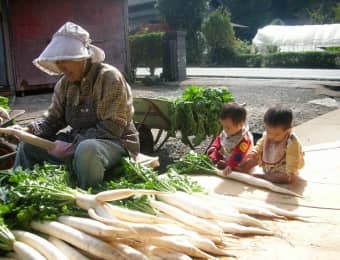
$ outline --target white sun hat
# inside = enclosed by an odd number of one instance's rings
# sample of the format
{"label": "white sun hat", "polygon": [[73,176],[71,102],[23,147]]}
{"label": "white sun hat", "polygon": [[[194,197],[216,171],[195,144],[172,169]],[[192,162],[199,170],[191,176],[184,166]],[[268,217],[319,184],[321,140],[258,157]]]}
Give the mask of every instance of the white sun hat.
{"label": "white sun hat", "polygon": [[91,44],[91,40],[88,32],[80,26],[71,22],[66,22],[53,36],[51,41],[40,55],[39,57],[33,60],[33,64],[46,73],[50,75],[59,75],[63,73],[57,67],[55,62],[61,60],[81,60],[91,58],[92,62],[102,62],[105,58],[105,54],[103,50]]}

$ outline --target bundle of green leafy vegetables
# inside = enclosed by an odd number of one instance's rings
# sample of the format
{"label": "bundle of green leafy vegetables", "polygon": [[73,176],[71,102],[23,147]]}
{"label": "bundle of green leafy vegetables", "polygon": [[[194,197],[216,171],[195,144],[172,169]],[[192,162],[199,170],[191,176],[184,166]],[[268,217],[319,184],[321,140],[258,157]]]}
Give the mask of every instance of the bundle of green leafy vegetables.
{"label": "bundle of green leafy vegetables", "polygon": [[180,175],[173,171],[170,171],[160,176],[157,171],[153,169],[139,164],[128,158],[123,158],[121,162],[122,162],[121,167],[112,173],[111,179],[105,182],[100,186],[99,190],[118,189],[124,188],[139,189],[149,189],[161,191],[166,191],[173,192],[177,190],[186,192],[190,193],[195,192],[199,192],[203,191],[203,187],[199,185],[196,181],[191,180],[188,176]]}
{"label": "bundle of green leafy vegetables", "polygon": [[218,170],[206,154],[198,154],[192,151],[191,152],[184,155],[178,160],[177,160],[172,164],[168,165],[168,169],[172,169],[174,170],[179,174],[199,174],[197,173],[206,174],[212,174],[216,175],[216,173]]}
{"label": "bundle of green leafy vegetables", "polygon": [[67,173],[64,167],[47,164],[40,166],[37,165],[32,171],[28,169],[24,170],[20,168],[0,171],[0,217],[4,219],[9,227],[16,227],[27,228],[29,224],[32,220],[53,220],[62,215],[69,215],[82,216],[86,214],[75,205],[75,194],[80,191],[71,188],[67,185],[66,176]]}
{"label": "bundle of green leafy vegetables", "polygon": [[[112,174],[111,179],[103,183],[99,188],[94,190],[96,192],[112,189],[122,189],[126,188],[135,189],[149,189],[161,191],[175,192],[176,191],[183,191],[188,193],[197,192],[203,192],[204,188],[198,184],[198,183],[187,176],[178,174],[172,169],[160,176],[159,173],[153,169],[136,163],[128,158],[123,158],[121,162],[121,167],[117,168]],[[133,197],[113,202],[113,204],[145,212],[151,214],[155,214],[155,210],[149,205],[149,196],[135,196]]]}
{"label": "bundle of green leafy vegetables", "polygon": [[1,217],[0,220],[0,256],[3,255],[5,255],[8,251],[12,251],[13,249],[13,244],[15,240],[15,238],[13,234],[9,229],[4,222],[4,221]]}
{"label": "bundle of green leafy vegetables", "polygon": [[188,136],[194,136],[194,145],[198,145],[209,136],[217,136],[221,130],[218,120],[221,108],[226,103],[235,101],[232,95],[226,87],[220,88],[205,88],[201,86],[191,86],[186,88],[181,97],[172,102],[170,118],[171,120],[171,135],[175,136],[177,130],[181,130],[182,142],[189,145]]}
{"label": "bundle of green leafy vegetables", "polygon": [[[29,224],[33,220],[54,220],[62,215],[87,216],[87,212],[77,207],[76,202],[77,194],[87,192],[80,189],[74,189],[68,186],[68,173],[65,167],[48,164],[40,166],[36,165],[33,170],[19,168],[0,171],[0,218],[4,219],[7,225],[11,228],[27,228]],[[186,192],[203,191],[203,188],[187,177],[179,175],[173,172],[165,174],[160,178],[158,172],[148,167],[142,166],[127,158],[123,158],[120,172],[113,173],[100,187],[93,188],[89,192],[98,192],[109,189],[118,189],[122,188],[139,189],[152,189],[162,191],[172,191],[181,190]],[[149,205],[147,196],[136,196],[115,202],[115,204],[133,209],[155,214],[154,209]]]}
{"label": "bundle of green leafy vegetables", "polygon": [[0,96],[0,107],[7,109],[9,109],[9,99],[6,97]]}

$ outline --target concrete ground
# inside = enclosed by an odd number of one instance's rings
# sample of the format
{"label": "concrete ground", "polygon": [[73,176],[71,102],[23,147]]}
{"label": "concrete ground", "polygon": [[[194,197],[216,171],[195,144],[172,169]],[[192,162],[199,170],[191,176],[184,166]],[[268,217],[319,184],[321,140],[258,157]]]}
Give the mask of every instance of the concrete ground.
{"label": "concrete ground", "polygon": [[332,143],[340,141],[340,109],[337,109],[326,114],[318,117],[300,125],[295,128],[295,131],[299,137],[303,145],[303,146],[307,146],[320,144],[327,143]]}

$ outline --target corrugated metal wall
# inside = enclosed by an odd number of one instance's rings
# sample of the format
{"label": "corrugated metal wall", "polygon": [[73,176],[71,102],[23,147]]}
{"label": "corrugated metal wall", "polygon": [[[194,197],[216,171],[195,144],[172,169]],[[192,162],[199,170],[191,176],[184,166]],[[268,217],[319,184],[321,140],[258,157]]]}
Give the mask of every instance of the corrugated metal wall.
{"label": "corrugated metal wall", "polygon": [[126,28],[127,24],[127,0],[57,0],[11,0],[9,3],[9,14],[12,36],[12,42],[11,46],[13,50],[16,76],[16,91],[33,89],[38,85],[56,83],[57,77],[51,77],[37,69],[32,64],[32,60],[38,56],[47,45],[55,31],[67,21],[71,21],[80,25],[86,29],[90,34],[94,44],[104,49],[106,56],[105,62],[113,65],[124,72],[128,65],[127,47],[127,32]]}
{"label": "corrugated metal wall", "polygon": [[2,15],[0,12],[0,85],[2,86],[6,86],[8,85],[7,74],[7,69],[5,57],[4,36],[3,38],[3,29],[1,21],[2,21]]}

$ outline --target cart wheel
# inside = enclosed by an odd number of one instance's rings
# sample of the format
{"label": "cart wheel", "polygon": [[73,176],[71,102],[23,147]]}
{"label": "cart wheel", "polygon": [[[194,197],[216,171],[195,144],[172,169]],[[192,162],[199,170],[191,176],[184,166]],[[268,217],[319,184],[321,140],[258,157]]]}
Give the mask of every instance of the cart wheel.
{"label": "cart wheel", "polygon": [[143,124],[136,123],[136,127],[139,133],[140,145],[140,149],[141,153],[146,154],[152,154],[154,149],[153,150],[154,143],[154,139],[150,128],[147,126]]}
{"label": "cart wheel", "polygon": [[[15,146],[10,144],[3,140],[0,140],[0,156],[4,156],[4,155],[12,153],[16,151],[16,150]],[[3,170],[12,168],[14,164],[14,156],[12,156],[2,160],[0,158],[0,170]]]}

